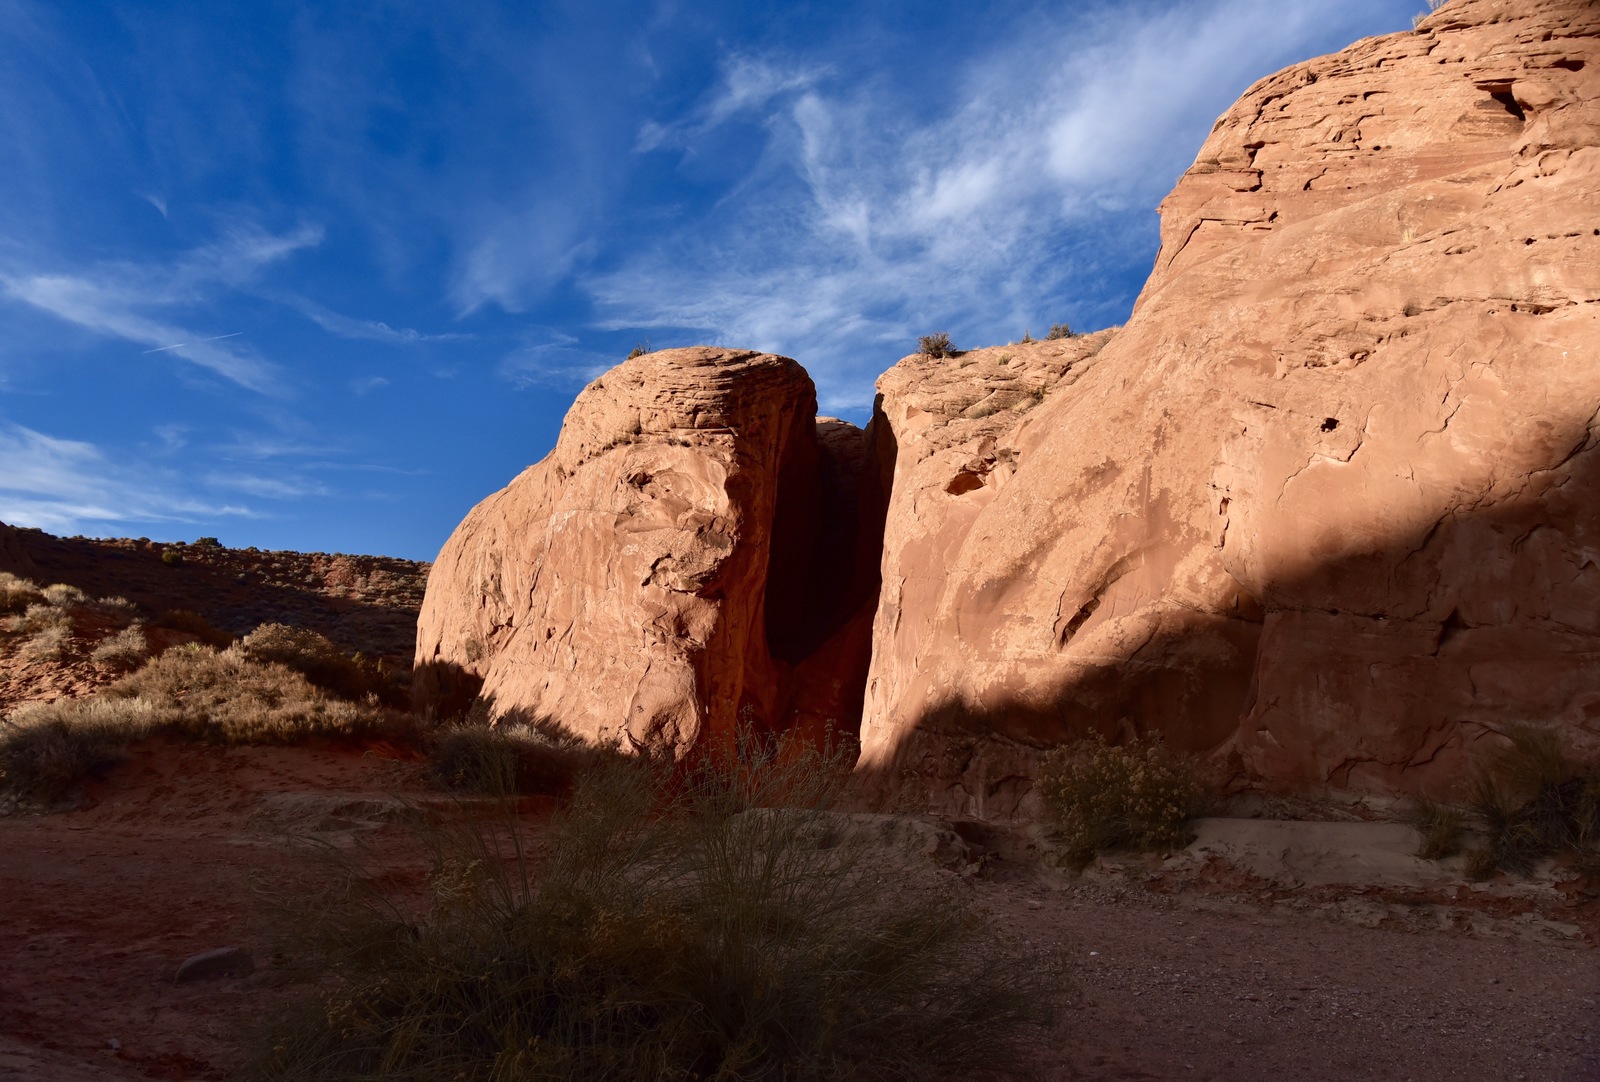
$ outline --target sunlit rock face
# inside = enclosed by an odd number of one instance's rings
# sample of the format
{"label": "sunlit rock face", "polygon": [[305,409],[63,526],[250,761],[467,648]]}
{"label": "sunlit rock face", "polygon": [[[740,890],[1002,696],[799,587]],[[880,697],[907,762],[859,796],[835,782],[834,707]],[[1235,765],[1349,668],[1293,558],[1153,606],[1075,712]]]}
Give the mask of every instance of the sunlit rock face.
{"label": "sunlit rock face", "polygon": [[481,692],[494,715],[513,713],[550,721],[595,741],[663,747],[682,755],[731,745],[736,729],[850,728],[858,723],[875,584],[876,542],[864,571],[858,567],[858,483],[865,459],[864,434],[840,421],[817,422],[813,383],[794,360],[748,351],[701,348],[663,351],[631,359],[590,384],[576,399],[553,452],[475,508],[449,539],[433,568],[419,623],[414,688],[418,707],[445,716],[459,711]]}
{"label": "sunlit rock face", "polygon": [[1219,120],[1195,163],[1163,205],[1162,250],[1129,324],[1107,338],[1021,347],[1036,405],[984,413],[977,401],[1025,369],[986,350],[980,366],[910,357],[883,377],[880,440],[896,453],[863,729],[863,769],[888,786],[914,773],[932,783],[937,805],[963,815],[1025,812],[1038,751],[1087,732],[1164,733],[1169,743],[1218,758],[1241,784],[1304,792],[1431,792],[1453,781],[1484,734],[1518,722],[1560,726],[1580,751],[1600,744],[1600,5],[1583,0],[1454,0],[1409,32],[1369,40],[1262,80]]}

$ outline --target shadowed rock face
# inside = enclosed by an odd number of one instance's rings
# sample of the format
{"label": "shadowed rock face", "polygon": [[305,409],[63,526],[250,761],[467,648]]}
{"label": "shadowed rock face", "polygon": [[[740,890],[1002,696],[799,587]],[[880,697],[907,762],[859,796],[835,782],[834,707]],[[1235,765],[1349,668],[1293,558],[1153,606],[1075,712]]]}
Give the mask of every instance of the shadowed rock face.
{"label": "shadowed rock face", "polygon": [[449,715],[481,691],[500,714],[515,710],[554,721],[592,739],[667,745],[679,754],[725,746],[741,722],[771,729],[833,722],[854,731],[859,712],[872,598],[855,576],[857,482],[864,457],[863,434],[840,421],[817,425],[812,381],[792,360],[753,352],[703,348],[664,351],[633,359],[603,375],[578,395],[552,454],[477,506],[449,539],[433,569],[419,624],[416,691],[417,705]]}
{"label": "shadowed rock face", "polygon": [[908,769],[928,776],[946,810],[998,816],[1024,809],[1038,749],[1087,732],[1163,731],[1173,744],[1224,758],[1246,783],[1304,791],[1413,791],[1458,777],[1466,750],[1485,733],[1513,722],[1560,723],[1580,747],[1600,745],[1600,48],[1600,7],[1584,0],[1455,0],[1410,32],[1369,40],[1262,80],[1220,119],[1194,165],[1163,205],[1162,251],[1130,322],[1107,342],[1039,343],[1065,371],[1020,421],[973,408],[994,382],[995,350],[971,368],[910,357],[881,379],[882,419],[898,446],[863,731],[863,767],[894,780]]}
{"label": "shadowed rock face", "polygon": [[7,572],[24,577],[31,577],[34,573],[33,564],[15,531],[4,523],[0,523],[0,572]]}

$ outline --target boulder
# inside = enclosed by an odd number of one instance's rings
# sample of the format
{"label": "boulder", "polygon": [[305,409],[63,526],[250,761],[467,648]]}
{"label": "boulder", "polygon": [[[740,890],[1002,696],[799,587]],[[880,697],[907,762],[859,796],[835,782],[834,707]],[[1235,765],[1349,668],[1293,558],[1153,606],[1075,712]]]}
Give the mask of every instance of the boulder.
{"label": "boulder", "polygon": [[1579,752],[1600,748],[1600,98],[1600,8],[1586,0],[1454,0],[1408,32],[1368,40],[1261,80],[1220,121],[1162,209],[1162,248],[1128,325],[1106,337],[1008,348],[1007,377],[1054,365],[1032,407],[1013,396],[994,350],[967,360],[907,358],[882,378],[877,438],[896,451],[862,738],[862,769],[886,787],[922,775],[942,811],[980,817],[1027,813],[1033,766],[1041,750],[1096,730],[1111,736],[1160,732],[1177,747],[1215,757],[1241,786],[1333,794],[1435,792],[1460,776],[1475,744],[1514,722],[1561,726]]}
{"label": "boulder", "polygon": [[250,976],[255,970],[254,960],[247,951],[238,947],[224,947],[210,950],[189,957],[178,968],[174,977],[175,983],[186,983],[215,980],[225,978],[240,978]]}
{"label": "boulder", "polygon": [[594,741],[663,747],[677,754],[731,745],[739,727],[772,730],[831,723],[856,729],[875,582],[856,568],[858,484],[866,451],[862,432],[835,420],[817,426],[813,383],[794,360],[750,351],[696,348],[663,351],[631,359],[590,384],[575,400],[552,453],[477,506],[451,536],[433,567],[419,620],[414,691],[419,709],[445,715],[461,712],[480,693],[495,717],[512,714],[549,721]]}

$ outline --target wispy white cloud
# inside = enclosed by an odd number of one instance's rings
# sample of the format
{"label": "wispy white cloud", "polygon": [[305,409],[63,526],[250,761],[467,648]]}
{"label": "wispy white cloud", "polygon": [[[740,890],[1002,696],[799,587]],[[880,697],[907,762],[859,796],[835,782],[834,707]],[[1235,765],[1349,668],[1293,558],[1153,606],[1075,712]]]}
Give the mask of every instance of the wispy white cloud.
{"label": "wispy white cloud", "polygon": [[1290,61],[1341,45],[1388,0],[1358,0],[1335,9],[1311,0],[1182,0],[1159,12],[1095,6],[1019,28],[1000,49],[950,69],[953,101],[930,121],[908,124],[908,105],[880,84],[836,86],[804,72],[730,61],[718,92],[683,116],[643,130],[640,148],[683,146],[689,153],[710,128],[741,111],[758,111],[771,134],[768,152],[785,156],[788,170],[743,191],[619,267],[586,279],[604,328],[667,327],[693,329],[710,339],[789,353],[805,363],[817,379],[824,409],[860,409],[870,402],[872,377],[931,328],[998,341],[1061,318],[1093,324],[1126,303],[1128,282],[1106,283],[1109,269],[1125,275],[1155,254],[1155,205],[1189,163],[1215,117],[1250,81]]}
{"label": "wispy white cloud", "polygon": [[85,329],[147,347],[143,352],[172,354],[251,390],[270,394],[281,389],[277,368],[234,340],[238,332],[202,332],[180,324],[172,313],[204,304],[222,290],[244,287],[266,266],[321,242],[322,232],[315,226],[303,226],[281,235],[241,227],[166,264],[105,263],[69,274],[11,269],[0,270],[0,287],[8,297]]}
{"label": "wispy white cloud", "polygon": [[271,500],[294,500],[330,495],[330,489],[321,482],[297,476],[277,477],[263,477],[244,473],[211,472],[203,480],[208,487],[224,491],[235,491]]}
{"label": "wispy white cloud", "polygon": [[498,366],[498,375],[519,389],[525,390],[540,387],[572,388],[585,385],[621,361],[622,357],[609,357],[577,347],[573,338],[562,335],[551,341],[526,343],[504,356]]}
{"label": "wispy white cloud", "polygon": [[0,473],[0,521],[41,528],[56,533],[98,532],[126,522],[197,521],[219,517],[258,517],[247,505],[200,499],[184,493],[177,479],[171,473],[134,465],[87,442],[58,438],[0,419],[0,459],[6,466]]}
{"label": "wispy white cloud", "polygon": [[828,72],[826,68],[748,56],[730,56],[725,60],[718,85],[688,116],[679,121],[665,124],[650,119],[642,125],[636,138],[635,150],[642,153],[665,147],[692,148],[695,141],[736,116],[765,110],[776,100],[811,86]]}
{"label": "wispy white cloud", "polygon": [[455,332],[436,333],[420,331],[410,327],[395,327],[381,321],[359,319],[343,315],[307,299],[299,297],[284,297],[283,301],[329,333],[342,338],[400,344],[470,340],[473,335]]}

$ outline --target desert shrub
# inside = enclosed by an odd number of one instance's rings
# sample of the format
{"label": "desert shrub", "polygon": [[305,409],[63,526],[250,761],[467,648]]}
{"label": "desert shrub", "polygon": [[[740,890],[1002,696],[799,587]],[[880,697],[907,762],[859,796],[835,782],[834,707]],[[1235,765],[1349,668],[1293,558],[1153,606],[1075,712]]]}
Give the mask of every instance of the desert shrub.
{"label": "desert shrub", "polygon": [[89,597],[81,588],[65,583],[55,583],[43,588],[42,593],[46,603],[59,607],[70,607],[89,603]]}
{"label": "desert shrub", "polygon": [[166,651],[141,669],[103,690],[102,696],[114,699],[142,699],[156,708],[163,728],[182,735],[228,743],[292,743],[315,737],[338,738],[394,735],[405,726],[398,717],[381,708],[333,699],[298,672],[276,663],[253,660],[236,647],[221,651],[193,644]]}
{"label": "desert shrub", "polygon": [[109,617],[120,626],[126,626],[135,619],[139,610],[135,603],[122,596],[107,596],[83,603],[81,607],[101,615]]}
{"label": "desert shrub", "polygon": [[89,699],[26,704],[0,722],[0,791],[24,800],[45,803],[58,801],[83,779],[101,772],[122,759],[127,745],[149,733],[155,721],[155,710],[150,704],[136,700]]}
{"label": "desert shrub", "polygon": [[162,549],[160,557],[162,564],[169,566],[178,566],[183,564],[184,560],[184,555],[182,551],[176,548],[171,547],[167,547]]}
{"label": "desert shrub", "polygon": [[1418,797],[1409,817],[1420,836],[1417,856],[1423,859],[1437,860],[1452,856],[1461,851],[1466,824],[1466,815],[1463,809],[1424,797]]}
{"label": "desert shrub", "polygon": [[72,613],[45,600],[31,605],[21,614],[10,618],[6,623],[7,629],[12,634],[26,636],[21,648],[23,656],[33,660],[59,660],[64,657],[70,645],[73,629]]}
{"label": "desert shrub", "polygon": [[1066,323],[1052,324],[1047,336],[1047,340],[1056,340],[1072,338],[1077,336]]}
{"label": "desert shrub", "polygon": [[215,549],[220,549],[224,547],[218,538],[211,536],[204,536],[196,539],[193,543],[195,547]]}
{"label": "desert shrub", "polygon": [[1055,827],[1069,861],[1081,867],[1088,864],[1098,852],[1111,850],[1156,851],[1183,847],[1190,839],[1185,824],[1195,814],[1202,791],[1195,766],[1156,739],[1138,741],[1122,746],[1110,746],[1099,734],[1050,751],[1042,762],[1036,786],[1045,812]]}
{"label": "desert shrub", "polygon": [[119,671],[130,671],[142,665],[149,657],[149,645],[143,624],[137,622],[104,639],[91,651],[91,658],[98,666]]}
{"label": "desert shrub", "polygon": [[21,613],[31,606],[42,602],[44,598],[42,591],[30,580],[5,572],[0,572],[0,613]]}
{"label": "desert shrub", "polygon": [[631,360],[649,353],[652,351],[651,343],[647,340],[637,344],[628,354],[627,359]]}
{"label": "desert shrub", "polygon": [[569,790],[578,774],[594,762],[596,752],[580,739],[550,726],[512,720],[493,726],[464,722],[444,727],[433,736],[429,758],[429,770],[438,784],[455,791],[485,795],[534,794],[560,794]]}
{"label": "desert shrub", "polygon": [[187,634],[208,645],[216,647],[226,647],[234,641],[233,635],[214,626],[204,617],[197,613],[186,609],[169,609],[160,613],[153,622],[154,626]]}
{"label": "desert shrub", "polygon": [[1060,985],[1059,969],[1034,951],[996,936],[950,891],[907,892],[863,844],[842,836],[823,848],[814,834],[794,829],[792,813],[752,814],[773,793],[815,792],[792,771],[672,774],[653,761],[613,761],[584,775],[546,834],[546,855],[536,868],[512,820],[470,823],[433,839],[428,896],[420,901],[386,894],[354,875],[337,883],[295,927],[324,980],[314,1001],[273,1031],[252,1073],[270,1079],[484,1080],[924,1078],[943,1073],[993,1074],[1014,1066],[1014,1053],[1049,1022]]}
{"label": "desert shrub", "polygon": [[260,625],[238,643],[237,649],[244,657],[257,662],[276,663],[299,672],[314,684],[330,693],[349,699],[356,699],[388,690],[380,673],[361,664],[320,633],[277,623]]}
{"label": "desert shrub", "polygon": [[937,332],[919,337],[919,352],[928,357],[937,359],[955,356],[957,352],[951,341],[949,334],[944,332]]}
{"label": "desert shrub", "polygon": [[[156,734],[234,744],[290,744],[318,738],[408,738],[413,734],[409,719],[391,710],[332,699],[298,673],[277,664],[252,661],[233,649],[222,651],[196,644],[171,649],[88,699],[61,700],[44,708],[22,707],[0,726],[0,762],[8,763],[4,787],[15,794],[32,792],[42,787],[29,771],[40,756],[27,750],[43,739],[50,747],[83,745],[96,751],[94,756],[51,753],[49,764],[78,763],[88,770],[140,738]],[[69,782],[66,766],[51,765],[43,788],[58,790]],[[50,727],[46,734],[32,731],[40,723]]]}
{"label": "desert shrub", "polygon": [[1469,872],[1483,878],[1498,870],[1522,875],[1531,871],[1539,859],[1562,851],[1573,854],[1580,864],[1591,869],[1600,864],[1600,773],[1582,771],[1570,758],[1557,732],[1518,725],[1507,730],[1508,743],[1481,756],[1468,788],[1467,810],[1485,833],[1485,843],[1469,855]]}

